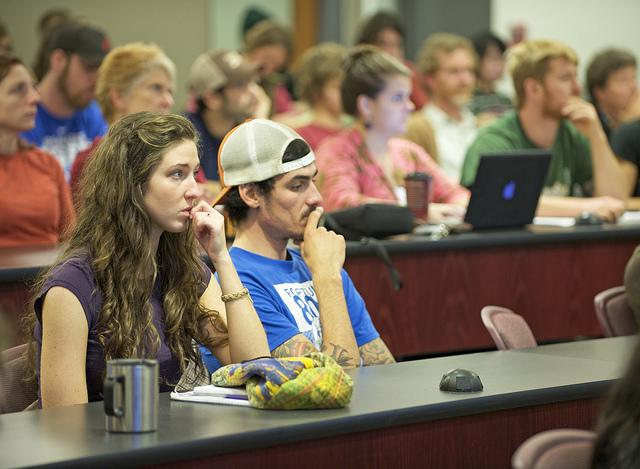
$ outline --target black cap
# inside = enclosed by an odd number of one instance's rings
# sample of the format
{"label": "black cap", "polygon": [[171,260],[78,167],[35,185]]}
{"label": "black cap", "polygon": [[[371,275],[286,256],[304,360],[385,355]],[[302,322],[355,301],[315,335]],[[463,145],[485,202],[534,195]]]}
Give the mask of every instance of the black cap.
{"label": "black cap", "polygon": [[61,49],[69,53],[75,53],[95,65],[99,65],[110,49],[110,43],[105,33],[95,27],[84,24],[67,23],[62,25],[56,29],[51,40],[50,46],[50,50]]}

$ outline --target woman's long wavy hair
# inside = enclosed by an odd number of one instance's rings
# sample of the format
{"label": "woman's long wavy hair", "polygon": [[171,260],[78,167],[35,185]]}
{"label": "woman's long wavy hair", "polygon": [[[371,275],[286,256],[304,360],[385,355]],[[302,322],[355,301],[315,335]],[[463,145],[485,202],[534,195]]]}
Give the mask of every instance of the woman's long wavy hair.
{"label": "woman's long wavy hair", "polygon": [[[177,115],[165,115],[143,112],[126,116],[115,123],[86,164],[80,183],[77,223],[70,234],[68,243],[56,266],[79,254],[88,254],[103,301],[97,326],[99,340],[104,349],[106,360],[118,358],[155,357],[160,346],[160,337],[153,323],[153,311],[150,300],[156,280],[160,275],[164,310],[164,332],[167,345],[183,371],[188,360],[192,360],[202,369],[199,352],[193,348],[192,341],[217,345],[226,341],[226,327],[217,312],[206,309],[198,300],[204,288],[201,262],[198,257],[195,239],[190,229],[177,233],[163,232],[155,254],[150,243],[152,223],[145,209],[144,196],[149,179],[165,153],[175,145],[185,141],[196,141],[196,132],[189,120]],[[38,278],[34,290],[34,302],[46,280],[55,266]],[[204,336],[204,322],[212,323],[216,332],[215,337]],[[34,308],[29,325],[32,332],[36,321]]]}
{"label": "woman's long wavy hair", "polygon": [[594,449],[592,467],[596,469],[606,468],[611,469],[633,468],[640,467],[640,342],[635,347],[624,376],[614,384],[609,393],[605,408],[599,419],[597,430],[598,436],[594,445]]}

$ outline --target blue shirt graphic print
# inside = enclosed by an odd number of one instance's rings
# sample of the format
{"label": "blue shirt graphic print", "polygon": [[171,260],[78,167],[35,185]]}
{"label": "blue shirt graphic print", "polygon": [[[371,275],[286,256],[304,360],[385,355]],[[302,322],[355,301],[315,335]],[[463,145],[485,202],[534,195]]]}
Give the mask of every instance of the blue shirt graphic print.
{"label": "blue shirt graphic print", "polygon": [[311,280],[300,283],[285,283],[277,284],[273,286],[280,296],[281,299],[288,308],[295,321],[299,331],[309,339],[319,351],[322,345],[322,334],[318,304],[318,300]]}
{"label": "blue shirt graphic print", "polygon": [[59,117],[52,115],[40,102],[38,106],[34,128],[21,134],[23,139],[53,154],[58,159],[64,170],[66,179],[70,180],[70,170],[77,154],[88,147],[96,137],[105,135],[108,128],[97,102],[93,101],[85,108],[77,111],[69,117]]}
{"label": "blue shirt graphic print", "polygon": [[[249,291],[253,300],[255,309],[264,327],[271,351],[275,349],[297,334],[304,334],[317,349],[321,350],[323,337],[320,319],[318,299],[313,285],[311,273],[298,250],[288,249],[288,260],[271,259],[233,246],[230,251],[232,259],[242,283]],[[362,298],[343,268],[341,274],[345,299],[357,345],[362,346],[379,337]]]}

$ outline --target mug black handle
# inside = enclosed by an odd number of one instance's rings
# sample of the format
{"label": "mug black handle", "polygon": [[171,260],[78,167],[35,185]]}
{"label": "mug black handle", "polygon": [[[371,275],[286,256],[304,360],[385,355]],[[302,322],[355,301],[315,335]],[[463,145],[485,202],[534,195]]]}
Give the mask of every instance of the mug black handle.
{"label": "mug black handle", "polygon": [[124,385],[124,375],[112,377],[107,377],[105,380],[103,389],[104,399],[104,410],[107,415],[118,417],[122,417],[124,414],[124,409],[121,407],[114,407],[114,400],[115,394],[114,389],[117,384]]}

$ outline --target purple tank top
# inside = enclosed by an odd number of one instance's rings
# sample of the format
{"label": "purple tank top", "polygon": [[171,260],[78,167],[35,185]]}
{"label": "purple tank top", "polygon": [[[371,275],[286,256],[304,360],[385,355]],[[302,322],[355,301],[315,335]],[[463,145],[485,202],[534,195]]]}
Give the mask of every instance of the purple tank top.
{"label": "purple tank top", "polygon": [[[46,294],[51,287],[59,286],[67,289],[77,297],[85,313],[88,325],[88,339],[86,361],[86,377],[89,402],[103,399],[102,394],[105,364],[104,351],[98,340],[98,334],[96,329],[103,300],[101,291],[97,287],[96,280],[87,256],[84,255],[70,258],[56,268],[46,281],[35,303],[35,312],[38,320],[34,333],[35,339],[38,345],[36,355],[36,371],[39,381],[40,359],[40,353],[42,341],[42,308]],[[151,296],[151,303],[153,311],[153,322],[158,332],[161,344],[156,357],[159,363],[160,392],[171,391],[179,378],[180,368],[177,359],[172,356],[165,340],[163,323],[164,313],[162,302],[161,279],[158,279]],[[212,274],[208,267],[202,262],[203,278],[202,293],[206,288]]]}

